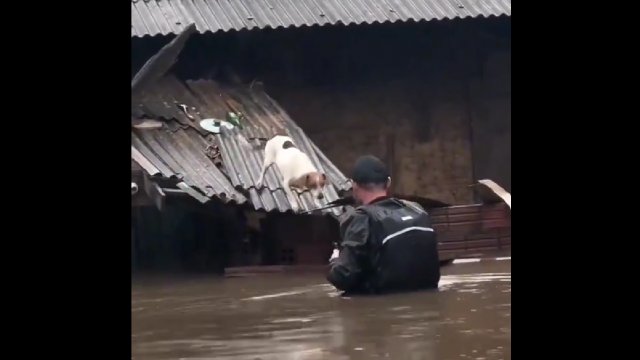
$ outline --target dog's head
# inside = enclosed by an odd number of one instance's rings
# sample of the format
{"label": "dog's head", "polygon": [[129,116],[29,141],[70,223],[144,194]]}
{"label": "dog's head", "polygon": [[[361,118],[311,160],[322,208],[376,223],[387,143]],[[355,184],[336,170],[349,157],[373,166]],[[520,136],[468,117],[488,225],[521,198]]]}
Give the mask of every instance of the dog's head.
{"label": "dog's head", "polygon": [[305,180],[305,185],[310,191],[312,195],[318,199],[323,199],[324,197],[323,191],[326,183],[326,174],[318,172],[313,172],[306,175]]}

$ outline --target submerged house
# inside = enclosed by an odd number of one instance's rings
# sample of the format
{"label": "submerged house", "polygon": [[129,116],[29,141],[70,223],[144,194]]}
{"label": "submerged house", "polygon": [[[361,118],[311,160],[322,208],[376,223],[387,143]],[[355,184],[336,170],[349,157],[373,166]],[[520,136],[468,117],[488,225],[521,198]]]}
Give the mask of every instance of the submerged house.
{"label": "submerged house", "polygon": [[[337,199],[351,187],[344,174],[356,157],[367,152],[379,156],[391,166],[394,192],[429,207],[441,236],[443,257],[469,256],[487,249],[510,249],[510,208],[501,203],[481,205],[471,185],[488,177],[510,191],[510,0],[400,0],[392,2],[375,0],[254,1],[172,0],[132,0],[132,72],[189,24],[194,24],[197,30],[170,71],[132,99],[132,119],[159,121],[160,128],[132,128],[132,181],[140,186],[133,198],[134,210],[134,252],[140,253],[158,239],[159,230],[147,237],[141,228],[159,223],[142,215],[162,207],[163,224],[179,218],[174,209],[188,203],[190,214],[203,217],[198,221],[186,221],[186,227],[173,226],[173,232],[202,234],[190,252],[211,252],[218,262],[223,253],[235,259],[223,259],[224,266],[278,264],[323,264],[337,234],[335,217],[343,210],[339,207],[322,212],[327,216],[290,216],[291,205],[285,197],[275,165],[268,172],[264,191],[255,187],[262,163],[262,148],[244,148],[239,138],[266,137],[284,129],[332,183],[322,203],[304,193],[298,196],[301,208],[309,211]],[[212,133],[199,126],[202,119],[225,119],[229,113],[241,115],[241,126]],[[263,248],[239,249],[236,243],[251,244],[254,236]],[[195,250],[220,237],[208,251]],[[232,255],[240,250],[253,254],[243,258]]]}
{"label": "submerged house", "polygon": [[[292,213],[292,206],[283,190],[283,185],[277,166],[270,167],[265,176],[264,188],[260,189],[256,187],[263,161],[263,144],[258,143],[248,147],[242,144],[243,139],[249,143],[254,137],[267,138],[277,132],[289,134],[301,150],[308,154],[317,169],[327,175],[329,183],[324,192],[325,196],[321,201],[312,197],[309,192],[295,193],[300,211],[312,211],[336,200],[351,187],[350,181],[326,157],[308,137],[264,91],[244,86],[232,85],[222,86],[211,80],[181,81],[170,75],[161,80],[142,97],[134,101],[134,118],[161,120],[158,128],[132,128],[132,159],[151,180],[146,183],[158,190],[148,192],[154,204],[162,204],[167,192],[189,197],[201,204],[215,203],[229,205],[256,216],[256,212],[276,214]],[[291,216],[275,216],[269,225],[254,225],[254,230],[263,231],[269,226],[280,228],[275,230],[280,241],[270,250],[280,252],[270,263],[319,263],[321,253],[331,249],[326,233],[316,231],[309,233],[304,230],[314,226],[324,228],[329,220],[324,218],[292,220]],[[223,129],[218,133],[212,133],[199,125],[203,119],[224,119],[229,112],[242,115],[242,129]],[[337,207],[315,212],[336,216],[342,214],[342,208]],[[305,239],[315,245],[304,254],[300,253]],[[227,265],[248,265],[254,263],[240,262],[227,263]],[[243,236],[239,234],[231,242],[241,242]],[[246,252],[261,252],[260,247]],[[292,231],[298,223],[300,231]],[[228,221],[239,221],[232,216]],[[229,226],[221,222],[219,226]]]}

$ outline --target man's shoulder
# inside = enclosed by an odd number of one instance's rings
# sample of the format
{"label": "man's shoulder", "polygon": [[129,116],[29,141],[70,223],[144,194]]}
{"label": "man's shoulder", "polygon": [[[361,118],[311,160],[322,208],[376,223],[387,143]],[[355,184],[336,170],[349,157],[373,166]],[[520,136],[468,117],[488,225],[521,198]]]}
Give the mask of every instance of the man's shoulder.
{"label": "man's shoulder", "polygon": [[367,213],[366,209],[361,206],[357,206],[359,207],[351,208],[346,211],[339,217],[339,221],[341,225],[341,226],[346,225],[350,223],[355,219],[362,218],[366,218],[368,213]]}
{"label": "man's shoulder", "polygon": [[401,199],[397,199],[406,206],[414,209],[420,212],[425,212],[426,214],[426,211],[419,203],[407,200]]}
{"label": "man's shoulder", "polygon": [[359,207],[357,208],[353,208],[349,210],[341,216],[340,221],[340,229],[341,237],[344,237],[348,229],[353,230],[354,227],[359,228],[368,225],[368,215],[366,211]]}
{"label": "man's shoulder", "polygon": [[406,207],[411,208],[419,212],[427,212],[419,203],[407,200],[397,198],[393,197],[390,197],[378,202],[372,204],[359,206],[356,210],[360,210],[365,214],[370,208],[379,207],[387,208],[392,207],[396,207],[400,204]]}

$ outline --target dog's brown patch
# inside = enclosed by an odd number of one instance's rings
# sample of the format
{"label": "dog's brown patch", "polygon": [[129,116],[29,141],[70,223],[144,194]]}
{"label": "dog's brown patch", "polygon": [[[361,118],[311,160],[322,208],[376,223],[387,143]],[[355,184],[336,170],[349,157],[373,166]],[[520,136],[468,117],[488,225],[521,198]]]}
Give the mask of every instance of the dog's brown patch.
{"label": "dog's brown patch", "polygon": [[307,188],[311,189],[322,188],[325,186],[326,180],[326,175],[322,173],[318,172],[314,172],[307,174],[305,178],[305,184]]}
{"label": "dog's brown patch", "polygon": [[293,188],[303,191],[306,189],[306,175],[305,175],[298,178],[290,180],[288,185]]}
{"label": "dog's brown patch", "polygon": [[312,172],[295,179],[290,179],[289,186],[303,191],[307,189],[312,189],[323,188],[326,183],[326,175],[322,173],[318,172]]}

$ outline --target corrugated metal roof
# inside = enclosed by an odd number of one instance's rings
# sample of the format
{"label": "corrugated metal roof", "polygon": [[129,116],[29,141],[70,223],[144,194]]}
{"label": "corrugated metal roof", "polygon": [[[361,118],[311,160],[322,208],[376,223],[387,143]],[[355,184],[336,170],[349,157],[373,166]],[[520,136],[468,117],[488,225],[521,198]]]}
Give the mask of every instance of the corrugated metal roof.
{"label": "corrugated metal roof", "polygon": [[247,202],[246,197],[232,186],[222,172],[205,153],[206,148],[211,144],[192,128],[170,131],[166,129],[148,130],[133,130],[132,135],[132,146],[157,169],[157,172],[147,171],[152,176],[162,175],[163,177],[181,180],[189,186],[196,189],[208,198],[216,196],[225,202],[232,202],[240,204]]}
{"label": "corrugated metal roof", "polygon": [[304,26],[346,24],[367,24],[391,22],[424,21],[472,17],[511,16],[511,0],[131,0],[131,36],[135,37],[176,34],[190,23],[195,23],[198,31],[202,33],[235,30],[298,27]]}
{"label": "corrugated metal roof", "polygon": [[[316,200],[307,192],[298,195],[300,210],[309,210],[320,207],[339,198],[338,192],[350,189],[351,185],[346,177],[326,157],[293,121],[280,106],[263,91],[244,87],[222,87],[212,81],[205,80],[189,81],[185,84],[170,76],[160,81],[156,86],[134,101],[134,115],[138,117],[145,116],[166,120],[162,129],[146,130],[132,129],[132,158],[151,175],[179,180],[209,198],[215,197],[240,204],[248,201],[258,210],[286,212],[292,208],[285,194],[277,166],[270,167],[265,176],[265,189],[257,189],[255,184],[260,174],[264,153],[264,146],[246,147],[246,138],[268,137],[276,131],[286,131],[293,139],[299,149],[308,155],[318,170],[326,174],[330,184],[326,189],[324,200]],[[224,118],[228,111],[238,111],[245,115],[242,130],[224,131],[220,134],[213,135],[200,128],[198,124],[202,118]],[[207,154],[209,146],[217,146],[223,165],[219,168]],[[340,209],[336,208],[325,211],[339,216]]]}

